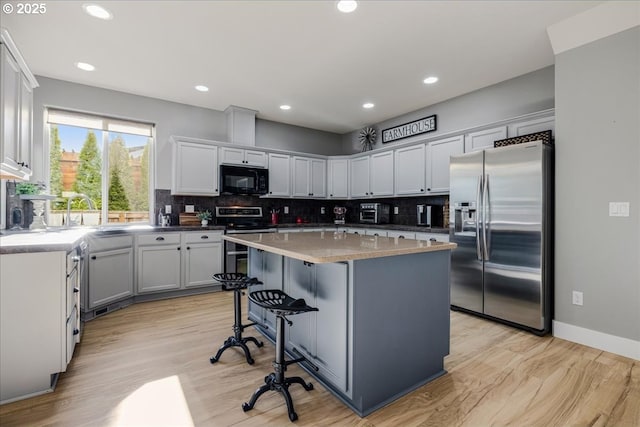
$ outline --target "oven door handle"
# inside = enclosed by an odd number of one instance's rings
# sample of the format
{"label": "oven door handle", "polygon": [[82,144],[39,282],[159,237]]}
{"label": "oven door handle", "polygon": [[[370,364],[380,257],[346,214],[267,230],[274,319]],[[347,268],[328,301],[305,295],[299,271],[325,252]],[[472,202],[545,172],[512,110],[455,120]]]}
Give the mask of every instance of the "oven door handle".
{"label": "oven door handle", "polygon": [[248,251],[227,251],[226,254],[229,255],[244,255],[248,254]]}

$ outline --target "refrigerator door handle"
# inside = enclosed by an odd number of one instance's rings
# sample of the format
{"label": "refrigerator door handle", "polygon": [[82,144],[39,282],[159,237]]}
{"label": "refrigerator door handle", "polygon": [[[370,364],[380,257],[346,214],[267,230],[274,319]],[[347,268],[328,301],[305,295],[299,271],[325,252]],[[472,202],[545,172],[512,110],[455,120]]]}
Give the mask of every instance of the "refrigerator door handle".
{"label": "refrigerator door handle", "polygon": [[478,176],[476,198],[476,221],[475,219],[476,227],[476,249],[477,259],[482,262],[482,255],[480,237],[481,237],[480,228],[481,211],[482,211],[481,207],[482,181],[482,175]]}
{"label": "refrigerator door handle", "polygon": [[491,206],[489,202],[490,196],[489,176],[488,173],[485,177],[484,182],[482,195],[483,199],[483,203],[482,207],[483,213],[483,225],[482,229],[483,239],[484,261],[490,261],[490,247],[489,243],[490,237],[491,211]]}

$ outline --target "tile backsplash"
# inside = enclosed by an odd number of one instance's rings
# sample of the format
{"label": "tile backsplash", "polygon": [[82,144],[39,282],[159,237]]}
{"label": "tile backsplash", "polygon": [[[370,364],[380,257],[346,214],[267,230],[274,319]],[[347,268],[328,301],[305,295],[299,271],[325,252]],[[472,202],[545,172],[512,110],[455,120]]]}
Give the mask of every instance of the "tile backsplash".
{"label": "tile backsplash", "polygon": [[[224,195],[217,197],[191,196],[172,196],[170,190],[156,189],[155,194],[155,218],[161,209],[168,205],[172,206],[171,223],[178,224],[179,213],[184,212],[186,205],[194,205],[196,211],[209,210],[214,213],[216,206],[259,206],[263,208],[264,221],[269,222],[271,209],[279,210],[279,223],[295,223],[299,216],[304,223],[329,223],[334,221],[333,207],[342,206],[347,208],[346,219],[347,223],[357,223],[359,218],[359,207],[361,202],[377,202],[391,204],[391,224],[416,226],[416,204],[428,204],[440,206],[444,209],[444,225],[448,227],[448,196],[433,196],[389,198],[354,200],[319,200],[284,198],[263,198],[252,196],[236,196]],[[284,206],[289,207],[289,214],[284,214]],[[398,207],[398,214],[393,214],[394,207]],[[320,213],[323,206],[325,213]]]}

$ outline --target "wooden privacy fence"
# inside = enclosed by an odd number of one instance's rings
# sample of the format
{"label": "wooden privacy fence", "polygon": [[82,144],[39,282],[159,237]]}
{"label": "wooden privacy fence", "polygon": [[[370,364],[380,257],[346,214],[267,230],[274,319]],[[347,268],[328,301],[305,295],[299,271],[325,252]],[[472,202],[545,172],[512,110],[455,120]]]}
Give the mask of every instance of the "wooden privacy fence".
{"label": "wooden privacy fence", "polygon": [[[149,222],[149,211],[110,211],[108,214],[108,223],[124,223],[145,222]],[[87,211],[71,210],[71,220],[76,224],[91,226],[92,225],[100,225],[102,222],[102,213],[99,211]],[[65,225],[66,217],[66,211],[58,210],[52,210],[49,215],[47,224],[51,226],[60,226]]]}

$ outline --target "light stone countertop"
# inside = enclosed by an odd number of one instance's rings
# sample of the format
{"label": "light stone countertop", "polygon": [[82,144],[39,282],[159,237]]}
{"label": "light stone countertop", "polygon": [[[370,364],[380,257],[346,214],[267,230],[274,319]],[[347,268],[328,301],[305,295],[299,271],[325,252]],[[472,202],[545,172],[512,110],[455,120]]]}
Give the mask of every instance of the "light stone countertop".
{"label": "light stone countertop", "polygon": [[386,237],[358,235],[339,232],[314,232],[296,233],[235,234],[223,236],[223,239],[250,247],[313,263],[326,263],[412,254],[455,249],[458,245],[451,243]]}

